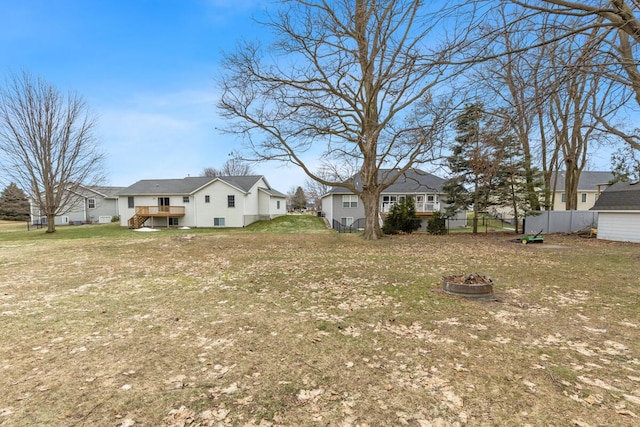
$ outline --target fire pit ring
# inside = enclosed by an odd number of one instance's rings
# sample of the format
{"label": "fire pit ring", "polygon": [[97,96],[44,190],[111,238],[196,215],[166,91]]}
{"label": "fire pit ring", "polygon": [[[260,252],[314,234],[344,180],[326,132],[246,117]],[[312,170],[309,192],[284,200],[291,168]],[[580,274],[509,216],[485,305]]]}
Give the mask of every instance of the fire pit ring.
{"label": "fire pit ring", "polygon": [[442,280],[442,288],[444,292],[453,295],[462,296],[468,299],[482,301],[495,301],[493,290],[493,280],[483,275],[474,273],[474,274],[444,276]]}

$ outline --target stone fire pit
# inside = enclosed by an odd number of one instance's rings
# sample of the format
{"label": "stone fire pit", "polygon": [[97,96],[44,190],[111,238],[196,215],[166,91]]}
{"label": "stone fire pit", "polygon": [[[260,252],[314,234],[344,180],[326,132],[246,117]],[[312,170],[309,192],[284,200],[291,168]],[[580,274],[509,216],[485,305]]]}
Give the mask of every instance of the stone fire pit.
{"label": "stone fire pit", "polygon": [[493,280],[481,274],[472,273],[470,274],[444,276],[442,280],[442,287],[444,291],[449,294],[460,296],[470,299],[484,301],[494,301],[495,299],[493,293]]}

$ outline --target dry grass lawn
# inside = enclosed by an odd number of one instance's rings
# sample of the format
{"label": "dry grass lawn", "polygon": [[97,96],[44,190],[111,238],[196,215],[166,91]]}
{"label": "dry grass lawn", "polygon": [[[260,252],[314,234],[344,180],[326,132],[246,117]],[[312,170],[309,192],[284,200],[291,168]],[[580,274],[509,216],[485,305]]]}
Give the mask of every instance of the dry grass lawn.
{"label": "dry grass lawn", "polygon": [[[52,235],[0,225],[0,425],[13,426],[461,426],[640,426],[640,246],[567,236],[547,236],[543,245],[512,244],[508,235],[397,236],[367,243],[355,235],[338,235],[317,227],[311,232],[270,232],[268,227],[245,230],[166,230],[154,233],[136,233],[113,225],[68,227]],[[496,302],[475,302],[441,293],[441,276],[476,272],[490,276],[495,283]]]}

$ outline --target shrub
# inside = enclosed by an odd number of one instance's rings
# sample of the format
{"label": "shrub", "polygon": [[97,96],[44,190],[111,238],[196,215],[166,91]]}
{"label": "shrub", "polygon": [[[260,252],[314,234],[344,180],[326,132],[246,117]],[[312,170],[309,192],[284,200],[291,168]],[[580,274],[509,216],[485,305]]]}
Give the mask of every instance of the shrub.
{"label": "shrub", "polygon": [[420,221],[415,214],[415,205],[413,199],[408,197],[398,202],[393,204],[383,223],[383,232],[386,234],[396,234],[399,232],[411,233],[420,227]]}
{"label": "shrub", "polygon": [[427,227],[427,232],[431,234],[442,235],[448,232],[446,225],[446,217],[440,212],[434,212],[433,216],[428,220]]}

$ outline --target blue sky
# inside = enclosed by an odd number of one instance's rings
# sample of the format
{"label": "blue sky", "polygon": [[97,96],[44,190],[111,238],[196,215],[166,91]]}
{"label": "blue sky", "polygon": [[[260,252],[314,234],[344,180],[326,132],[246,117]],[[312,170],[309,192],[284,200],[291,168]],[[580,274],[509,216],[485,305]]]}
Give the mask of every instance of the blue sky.
{"label": "blue sky", "polygon": [[[0,73],[3,78],[9,73],[23,70],[43,78],[63,92],[73,90],[79,93],[100,121],[96,134],[107,157],[106,168],[109,185],[128,186],[140,179],[161,178],[178,178],[197,175],[206,167],[220,167],[240,142],[216,130],[220,122],[215,106],[218,97],[216,85],[222,50],[231,50],[241,38],[266,37],[265,29],[254,22],[270,2],[259,0],[0,0]],[[256,173],[264,174],[272,186],[285,193],[298,184],[304,186],[305,174],[293,167],[283,167],[278,163],[265,163],[254,166]]]}

